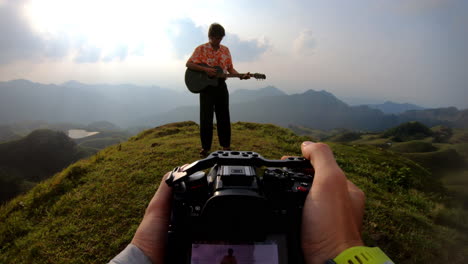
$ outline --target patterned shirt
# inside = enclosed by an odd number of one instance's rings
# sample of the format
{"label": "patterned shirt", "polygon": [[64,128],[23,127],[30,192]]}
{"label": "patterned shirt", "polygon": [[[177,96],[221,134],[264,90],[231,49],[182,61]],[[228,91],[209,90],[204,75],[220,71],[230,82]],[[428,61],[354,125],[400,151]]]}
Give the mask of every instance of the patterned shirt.
{"label": "patterned shirt", "polygon": [[192,55],[189,60],[190,62],[198,64],[203,63],[207,64],[209,66],[220,66],[226,74],[228,71],[228,69],[233,68],[232,60],[230,52],[228,48],[222,44],[218,50],[214,50],[210,43],[206,43],[197,47],[194,51]]}

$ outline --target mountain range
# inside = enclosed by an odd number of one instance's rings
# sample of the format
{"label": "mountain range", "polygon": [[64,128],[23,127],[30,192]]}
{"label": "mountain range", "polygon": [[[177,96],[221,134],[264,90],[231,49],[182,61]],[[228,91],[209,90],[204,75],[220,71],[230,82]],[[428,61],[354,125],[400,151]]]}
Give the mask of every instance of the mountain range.
{"label": "mountain range", "polygon": [[368,106],[375,109],[378,109],[387,114],[398,114],[411,110],[424,110],[425,108],[414,104],[406,103],[397,103],[389,101],[387,101],[382,104],[369,104]]}
{"label": "mountain range", "polygon": [[[453,107],[447,108],[416,110],[412,110],[397,114],[387,114],[378,109],[366,105],[356,106],[349,106],[329,92],[309,90],[300,94],[281,94],[271,88],[267,89],[274,91],[274,95],[263,96],[241,101],[232,100],[230,105],[231,121],[243,121],[263,123],[271,123],[286,127],[293,125],[325,130],[339,128],[352,130],[381,131],[408,121],[419,121],[431,126],[442,125],[453,127],[468,127],[468,110],[461,111]],[[198,121],[198,106],[183,106],[155,116],[142,122],[160,125],[171,122],[190,120]],[[394,103],[397,109],[400,105]]]}
{"label": "mountain range", "polygon": [[[51,122],[89,123],[104,120],[111,122],[121,127],[151,127],[168,123],[189,120],[199,122],[198,96],[185,91],[176,91],[153,86],[149,87],[132,85],[110,85],[106,84],[88,85],[74,81],[70,81],[60,85],[35,83],[25,80],[17,80],[8,82],[0,82],[0,125],[23,120],[43,120]],[[285,127],[293,125],[325,130],[340,128],[359,130],[380,131],[407,121],[419,121],[429,125],[442,125],[458,127],[468,127],[468,110],[459,110],[453,107],[436,109],[424,109],[420,106],[390,102],[379,105],[370,105],[350,106],[327,91],[319,91],[309,90],[303,93],[289,95],[275,87],[270,86],[256,90],[236,90],[230,94],[231,121],[245,121],[276,124]]]}
{"label": "mountain range", "polygon": [[25,120],[42,120],[50,122],[63,122],[88,123],[105,120],[123,127],[133,124],[136,117],[156,113],[160,113],[181,105],[196,104],[195,98],[186,93],[169,90],[154,86],[116,85],[101,84],[93,85],[84,84],[74,81],[70,81],[60,85],[35,83],[25,80],[17,80],[8,82],[0,82],[0,124],[8,123]]}

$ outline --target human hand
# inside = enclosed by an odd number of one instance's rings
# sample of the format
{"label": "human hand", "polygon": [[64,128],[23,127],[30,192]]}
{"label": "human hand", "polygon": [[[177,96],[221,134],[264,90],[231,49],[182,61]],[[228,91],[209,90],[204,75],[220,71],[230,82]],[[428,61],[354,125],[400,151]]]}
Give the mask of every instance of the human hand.
{"label": "human hand", "polygon": [[144,217],[133,238],[131,243],[138,247],[144,254],[150,258],[153,263],[164,263],[164,255],[166,251],[167,236],[170,219],[171,207],[172,189],[165,183],[165,179],[169,176],[170,172],[166,173],[161,182],[157,191],[150,202],[146,210]]}
{"label": "human hand", "polygon": [[204,69],[208,76],[213,77],[217,75],[217,70],[215,68],[207,67],[203,67],[206,69]]}
{"label": "human hand", "polygon": [[250,72],[247,73],[240,77],[241,81],[242,80],[250,79],[251,75],[250,77]]}
{"label": "human hand", "polygon": [[327,259],[332,259],[346,249],[351,247],[364,245],[361,237],[361,233],[365,201],[365,195],[360,189],[347,179],[344,173],[337,164],[332,152],[328,145],[322,143],[304,142],[301,146],[302,153],[305,158],[311,161],[315,170],[314,180],[310,191],[306,199],[303,210],[301,233],[302,235],[301,243],[306,263],[311,264],[323,264]]}

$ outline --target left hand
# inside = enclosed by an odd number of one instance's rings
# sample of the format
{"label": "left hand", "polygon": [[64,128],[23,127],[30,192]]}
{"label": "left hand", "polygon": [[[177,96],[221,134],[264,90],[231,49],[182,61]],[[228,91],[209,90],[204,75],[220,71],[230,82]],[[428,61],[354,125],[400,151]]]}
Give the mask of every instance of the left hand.
{"label": "left hand", "polygon": [[250,72],[248,72],[248,73],[244,75],[241,77],[239,78],[242,80],[250,79]]}
{"label": "left hand", "polygon": [[164,182],[169,175],[169,171],[163,178],[156,193],[150,202],[146,210],[144,217],[133,238],[131,243],[139,248],[144,254],[150,258],[153,263],[164,263],[164,256],[166,249],[167,236],[170,220],[172,193],[172,189]]}

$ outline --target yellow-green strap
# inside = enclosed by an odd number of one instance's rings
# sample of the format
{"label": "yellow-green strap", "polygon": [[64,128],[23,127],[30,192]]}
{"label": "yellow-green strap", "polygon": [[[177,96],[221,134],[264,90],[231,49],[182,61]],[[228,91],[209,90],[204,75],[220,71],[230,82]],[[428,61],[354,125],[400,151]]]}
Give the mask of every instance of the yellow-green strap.
{"label": "yellow-green strap", "polygon": [[341,253],[333,259],[333,262],[328,262],[326,263],[347,264],[395,264],[381,249],[377,247],[372,247],[358,246],[349,248]]}

